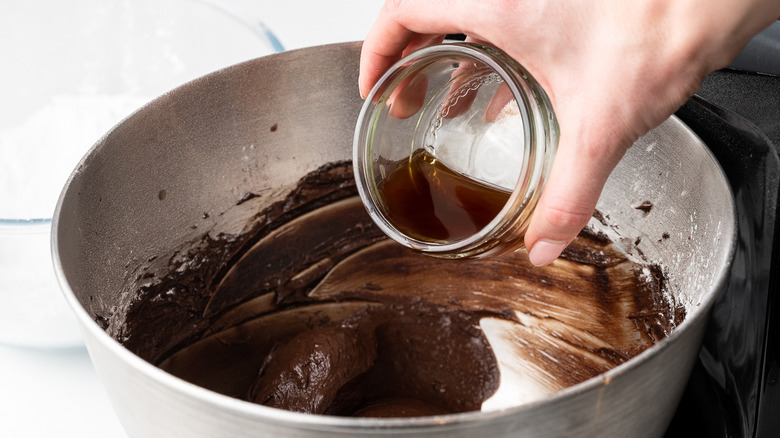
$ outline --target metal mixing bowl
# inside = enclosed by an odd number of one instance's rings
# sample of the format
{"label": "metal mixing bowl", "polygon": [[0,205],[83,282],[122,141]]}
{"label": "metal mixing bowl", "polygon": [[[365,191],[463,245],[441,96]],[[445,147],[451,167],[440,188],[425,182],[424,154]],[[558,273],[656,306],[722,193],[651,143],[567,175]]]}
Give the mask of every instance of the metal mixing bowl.
{"label": "metal mixing bowl", "polygon": [[[699,349],[709,310],[722,285],[733,254],[735,230],[733,199],[722,171],[703,143],[681,122],[673,117],[637,142],[610,177],[598,207],[614,225],[611,229],[628,242],[636,243],[647,258],[666,267],[676,301],[685,303],[688,317],[669,337],[613,370],[540,400],[504,410],[401,419],[348,418],[302,414],[278,410],[224,396],[175,378],[130,352],[97,324],[98,315],[120,314],[133,299],[126,286],[152,256],[168,253],[207,229],[212,233],[239,233],[256,212],[250,203],[235,204],[246,192],[283,196],[302,176],[324,164],[349,159],[356,118],[362,103],[357,90],[359,43],[317,47],[273,55],[224,69],[185,85],[156,100],[112,129],[89,153],[72,174],[59,200],[53,223],[54,258],[60,282],[85,331],[88,350],[130,437],[302,437],[385,436],[468,437],[475,436],[572,437],[662,437],[674,412]],[[655,205],[647,215],[635,206],[646,199]]]}

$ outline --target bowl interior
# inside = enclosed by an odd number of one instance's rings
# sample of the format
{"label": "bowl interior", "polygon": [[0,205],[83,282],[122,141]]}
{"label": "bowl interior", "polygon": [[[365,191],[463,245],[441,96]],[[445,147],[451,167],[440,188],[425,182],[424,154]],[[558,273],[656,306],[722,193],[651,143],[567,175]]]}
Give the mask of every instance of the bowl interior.
{"label": "bowl interior", "polygon": [[[71,176],[61,196],[54,219],[55,261],[60,270],[61,284],[87,327],[102,329],[111,325],[111,319],[121,321],[135,297],[128,295],[128,285],[137,284],[161,255],[176,257],[175,250],[206,236],[240,235],[255,223],[258,210],[286,198],[302,176],[326,164],[350,160],[355,122],[362,103],[356,88],[359,44],[346,44],[314,48],[274,55],[226,69],[194,81],[158,99],[111,130],[82,161]],[[638,141],[611,176],[598,207],[605,220],[593,226],[606,233],[631,256],[661,264],[668,272],[671,293],[687,308],[686,324],[704,318],[731,259],[734,230],[733,205],[729,188],[718,165],[701,142],[674,117]],[[99,338],[112,349],[120,348],[115,341]],[[262,417],[267,417],[261,406],[252,406]]]}

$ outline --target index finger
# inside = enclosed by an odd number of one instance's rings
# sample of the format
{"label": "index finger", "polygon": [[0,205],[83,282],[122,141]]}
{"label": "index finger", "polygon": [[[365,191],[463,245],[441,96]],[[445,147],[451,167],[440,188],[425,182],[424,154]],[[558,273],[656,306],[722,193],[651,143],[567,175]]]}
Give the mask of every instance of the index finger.
{"label": "index finger", "polygon": [[361,51],[359,80],[360,94],[364,98],[386,70],[401,58],[405,48],[410,44],[415,37],[415,33],[399,24],[380,15],[377,21],[371,29],[364,42]]}
{"label": "index finger", "polygon": [[386,2],[373,26],[366,37],[361,51],[359,85],[361,96],[365,97],[383,74],[396,62],[406,54],[417,49],[439,43],[443,40],[445,34],[465,32],[464,28],[459,25],[457,10],[454,6],[457,2],[442,2],[431,0],[409,0],[404,2]]}

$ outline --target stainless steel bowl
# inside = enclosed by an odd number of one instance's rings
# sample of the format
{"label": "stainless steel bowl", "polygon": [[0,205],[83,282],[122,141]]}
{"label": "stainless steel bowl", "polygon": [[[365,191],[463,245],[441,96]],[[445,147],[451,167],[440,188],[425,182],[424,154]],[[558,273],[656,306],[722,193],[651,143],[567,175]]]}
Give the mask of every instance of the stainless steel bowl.
{"label": "stainless steel bowl", "polygon": [[[96,315],[121,312],[132,299],[125,286],[149,257],[169,252],[207,227],[213,232],[238,233],[256,212],[248,204],[234,205],[246,191],[282,196],[300,177],[326,163],[349,159],[356,118],[362,103],[357,90],[359,43],[324,46],[277,54],[234,66],[196,80],[162,96],[114,128],[91,151],[72,174],[63,191],[53,221],[54,258],[60,282],[85,331],[88,350],[130,437],[225,437],[386,436],[661,437],[674,412],[699,349],[709,310],[723,283],[733,253],[735,230],[733,201],[725,176],[705,146],[683,123],[672,117],[635,144],[610,178],[598,206],[614,226],[607,230],[632,243],[641,237],[638,247],[646,257],[667,267],[675,296],[687,306],[687,318],[671,336],[611,371],[540,400],[504,410],[406,419],[348,418],[291,413],[245,402],[206,390],[168,374],[128,351],[95,322]],[[642,200],[652,200],[654,207],[647,215],[635,208]]]}

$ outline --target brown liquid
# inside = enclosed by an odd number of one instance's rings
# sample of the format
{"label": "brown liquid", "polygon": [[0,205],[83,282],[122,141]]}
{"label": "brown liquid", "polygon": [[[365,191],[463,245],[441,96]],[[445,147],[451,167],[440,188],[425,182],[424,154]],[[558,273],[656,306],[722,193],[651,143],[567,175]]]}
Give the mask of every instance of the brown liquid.
{"label": "brown liquid", "polygon": [[507,202],[511,193],[491,187],[453,171],[424,150],[416,150],[408,160],[401,161],[390,173],[379,188],[380,195],[384,201],[383,212],[388,219],[400,232],[423,241],[434,242],[452,242],[464,239],[478,232],[494,219]]}

